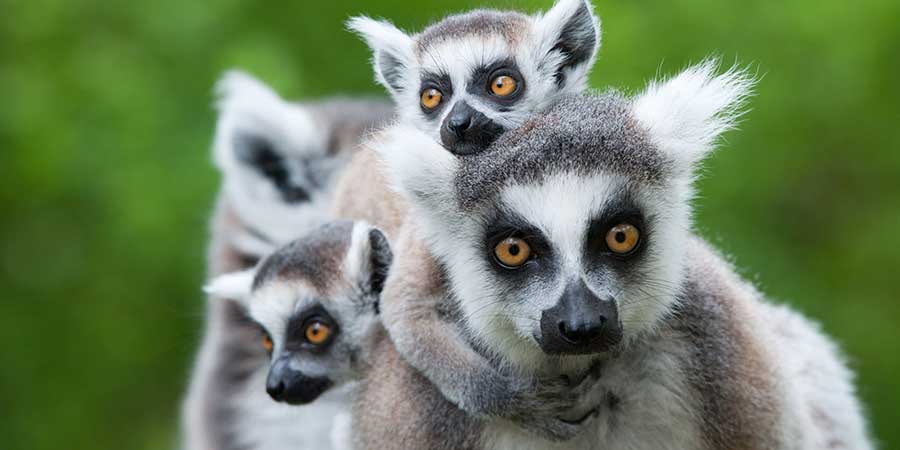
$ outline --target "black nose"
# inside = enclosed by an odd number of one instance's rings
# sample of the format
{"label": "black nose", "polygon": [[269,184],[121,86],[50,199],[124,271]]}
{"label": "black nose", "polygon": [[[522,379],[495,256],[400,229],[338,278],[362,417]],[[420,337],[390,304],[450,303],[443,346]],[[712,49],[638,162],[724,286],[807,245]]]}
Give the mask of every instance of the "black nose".
{"label": "black nose", "polygon": [[602,299],[593,294],[582,279],[569,283],[556,305],[542,313],[540,344],[546,354],[586,354],[606,351],[621,340],[622,330],[618,320],[616,302],[611,299]]}
{"label": "black nose", "polygon": [[471,126],[472,120],[472,116],[466,116],[464,117],[451,117],[448,121],[447,125],[451,132],[456,135],[459,140],[464,139],[466,131],[468,131]]}
{"label": "black nose", "polygon": [[470,106],[464,101],[458,101],[453,107],[444,120],[441,129],[441,140],[445,148],[455,154],[463,155],[476,153],[484,149],[492,143],[505,130],[502,126],[496,123],[479,111]]}
{"label": "black nose", "polygon": [[572,345],[579,346],[590,342],[597,338],[601,334],[604,325],[608,319],[603,315],[596,317],[595,321],[589,323],[582,321],[577,321],[573,324],[563,320],[559,322],[558,326],[561,337]]}
{"label": "black nose", "polygon": [[283,355],[274,361],[270,368],[266,383],[266,390],[273,400],[294,405],[305,404],[314,400],[331,387],[332,383],[327,377],[308,377],[301,372],[290,367],[290,355]]}

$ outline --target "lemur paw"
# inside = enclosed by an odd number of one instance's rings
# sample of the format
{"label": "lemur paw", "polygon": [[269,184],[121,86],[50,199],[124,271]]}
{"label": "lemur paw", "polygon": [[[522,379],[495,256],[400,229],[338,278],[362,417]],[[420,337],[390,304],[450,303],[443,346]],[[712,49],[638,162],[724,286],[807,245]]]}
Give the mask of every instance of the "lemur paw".
{"label": "lemur paw", "polygon": [[521,391],[518,399],[512,405],[509,418],[527,430],[547,439],[555,441],[569,440],[579,433],[585,423],[596,415],[596,409],[582,407],[582,402],[590,391],[594,388],[599,377],[599,372],[591,371],[579,381],[573,382],[565,377],[550,379],[535,380],[528,389]]}

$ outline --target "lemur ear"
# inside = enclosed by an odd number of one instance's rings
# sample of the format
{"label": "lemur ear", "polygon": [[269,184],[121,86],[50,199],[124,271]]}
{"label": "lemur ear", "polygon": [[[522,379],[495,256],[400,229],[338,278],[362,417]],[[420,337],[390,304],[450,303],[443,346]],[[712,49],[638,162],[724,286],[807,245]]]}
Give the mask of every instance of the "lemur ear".
{"label": "lemur ear", "polygon": [[383,85],[395,97],[400,94],[408,87],[409,83],[405,78],[408,69],[414,63],[413,42],[410,36],[386,20],[376,20],[363,16],[356,16],[347,21],[347,27],[366,41],[373,53],[372,60],[377,82]]}
{"label": "lemur ear", "polygon": [[233,173],[241,166],[250,167],[274,183],[278,182],[279,170],[284,169],[282,160],[288,153],[303,154],[324,147],[324,135],[317,130],[313,119],[308,112],[282,99],[267,85],[247,74],[239,71],[229,71],[216,83],[217,107],[219,113],[214,146],[214,160],[219,169],[227,176]]}
{"label": "lemur ear", "polygon": [[633,110],[635,118],[649,133],[656,146],[672,157],[681,170],[688,172],[710,152],[714,149],[717,139],[725,132],[735,127],[738,120],[743,113],[743,105],[752,92],[756,80],[743,69],[733,67],[721,74],[716,74],[719,65],[717,59],[709,59],[685,70],[668,80],[651,82],[645,91],[634,99]]}
{"label": "lemur ear", "polygon": [[250,296],[253,282],[255,275],[255,269],[249,269],[243,271],[230,273],[218,276],[209,282],[203,289],[206,294],[221,298],[238,301],[246,306]]}
{"label": "lemur ear", "polygon": [[561,90],[582,90],[587,82],[587,76],[593,64],[601,42],[600,19],[594,15],[590,0],[559,0],[542,16],[537,19],[536,26],[540,66],[553,73]]}
{"label": "lemur ear", "polygon": [[457,157],[439,144],[434,139],[412,125],[398,124],[374,136],[367,145],[379,154],[380,159],[395,191],[401,194],[426,211],[445,209],[449,203],[455,205],[453,181],[458,165]]}
{"label": "lemur ear", "polygon": [[393,254],[387,238],[380,230],[362,222],[354,223],[351,243],[346,260],[346,269],[348,274],[357,280],[364,291],[377,295],[381,293],[393,260]]}

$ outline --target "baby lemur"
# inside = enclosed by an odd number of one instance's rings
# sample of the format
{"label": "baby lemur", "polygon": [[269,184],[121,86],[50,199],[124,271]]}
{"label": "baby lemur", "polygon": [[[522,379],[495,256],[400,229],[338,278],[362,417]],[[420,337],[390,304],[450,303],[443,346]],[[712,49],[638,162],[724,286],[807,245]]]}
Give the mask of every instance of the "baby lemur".
{"label": "baby lemur", "polygon": [[[369,144],[400,194],[392,196],[362,177],[355,191],[394,213],[373,215],[376,224],[390,231],[396,257],[382,294],[381,313],[391,339],[378,344],[354,409],[357,449],[602,449],[607,450],[872,449],[850,373],[833,343],[814,324],[788,308],[769,302],[690,228],[694,171],[724,131],[732,128],[753,82],[736,69],[716,76],[714,63],[704,63],[663,82],[655,82],[633,99],[617,93],[574,95],[503,135],[483,153],[461,156],[446,151],[416,127],[395,126]],[[600,378],[579,404],[583,420],[567,442],[552,442],[497,415],[470,413],[514,405],[519,391],[505,372],[515,373],[514,380],[565,375],[576,377],[599,364]]]}
{"label": "baby lemur", "polygon": [[565,94],[583,90],[600,45],[599,19],[594,15],[589,0],[559,0],[545,13],[527,15],[510,11],[478,10],[448,17],[411,36],[387,22],[358,17],[350,20],[347,26],[364,38],[372,49],[376,80],[386,88],[396,103],[400,121],[420,129],[456,154],[470,154],[483,149],[505,130],[515,127]]}
{"label": "baby lemur", "polygon": [[[360,379],[368,361],[368,355],[381,327],[377,315],[379,298],[392,258],[391,251],[385,236],[378,230],[363,223],[337,221],[318,227],[266,257],[255,268],[216,277],[205,290],[216,298],[238,300],[262,330],[259,346],[269,352],[270,362],[264,388],[273,400],[293,405],[303,405],[314,401],[328,391],[338,390],[350,382]],[[332,432],[334,414],[346,414],[346,392],[317,400],[314,408],[299,408],[294,426],[304,438],[279,443],[285,448],[308,448]],[[347,436],[335,436],[333,448],[346,446]]]}

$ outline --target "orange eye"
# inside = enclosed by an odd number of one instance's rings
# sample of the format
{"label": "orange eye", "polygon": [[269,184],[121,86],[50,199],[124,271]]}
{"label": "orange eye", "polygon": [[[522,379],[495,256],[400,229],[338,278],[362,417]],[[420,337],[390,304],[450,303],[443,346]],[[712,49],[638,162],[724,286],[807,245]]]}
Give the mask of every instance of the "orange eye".
{"label": "orange eye", "polygon": [[315,345],[321,345],[328,341],[331,335],[332,331],[330,326],[323,322],[318,320],[313,320],[306,326],[305,333],[305,337],[308,342]]}
{"label": "orange eye", "polygon": [[505,75],[501,75],[494,79],[491,84],[491,90],[494,95],[501,97],[506,97],[512,94],[516,91],[517,83],[512,77]]}
{"label": "orange eye", "polygon": [[499,242],[494,249],[494,253],[497,260],[501,265],[507,268],[516,268],[521,266],[526,263],[531,255],[531,250],[529,244],[522,239],[515,237],[509,237]]}
{"label": "orange eye", "polygon": [[263,337],[263,346],[268,353],[272,353],[274,345],[272,340],[271,339],[268,334],[264,334]]}
{"label": "orange eye", "polygon": [[430,110],[435,108],[441,103],[442,97],[442,93],[438,89],[432,88],[428,88],[423,91],[421,95],[421,103],[423,107]]}
{"label": "orange eye", "polygon": [[640,233],[638,229],[632,225],[627,223],[622,223],[613,227],[607,232],[606,239],[606,244],[611,251],[618,254],[626,254],[635,249],[640,239]]}

